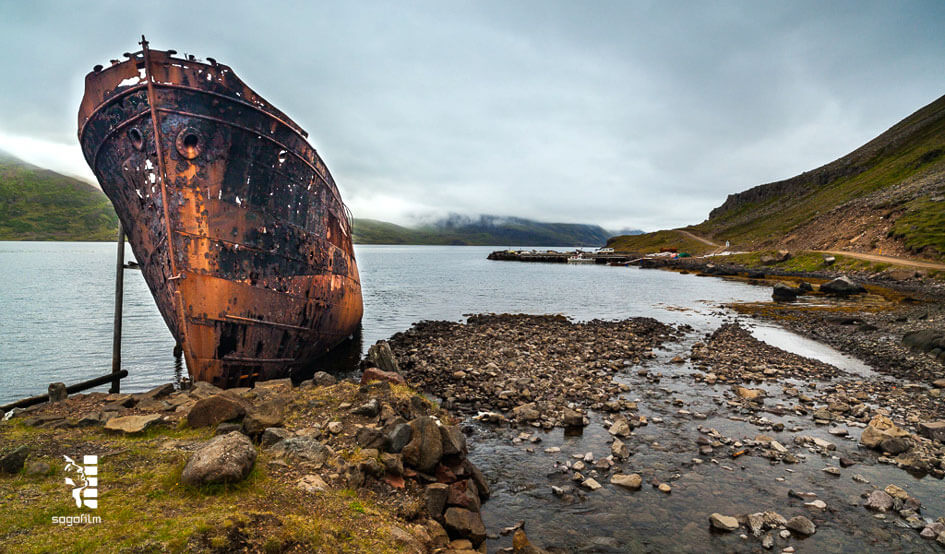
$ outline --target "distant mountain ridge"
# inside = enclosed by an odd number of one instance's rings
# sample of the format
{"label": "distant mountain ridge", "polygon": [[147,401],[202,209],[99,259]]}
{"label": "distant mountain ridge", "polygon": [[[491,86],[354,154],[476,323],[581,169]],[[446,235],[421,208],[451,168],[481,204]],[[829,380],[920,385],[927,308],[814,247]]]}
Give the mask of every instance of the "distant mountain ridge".
{"label": "distant mountain ridge", "polygon": [[[732,194],[701,223],[684,229],[720,244],[730,241],[732,250],[782,249],[795,250],[843,250],[899,256],[917,256],[937,260],[945,258],[945,100],[943,96],[913,113],[853,152],[823,166],[788,179],[756,186],[739,193]],[[645,243],[653,247],[670,246],[681,238],[681,233],[665,233],[659,241],[652,236],[612,238],[611,245],[630,250]]]}
{"label": "distant mountain ridge", "polygon": [[475,218],[456,214],[450,215],[433,223],[411,228],[376,220],[355,218],[353,231],[355,244],[429,244],[452,245],[578,246],[602,246],[612,234],[597,225],[561,223],[544,223],[522,218],[490,215],[482,215]]}
{"label": "distant mountain ridge", "polygon": [[[80,180],[31,165],[0,150],[0,240],[55,240],[100,241],[115,240],[118,227],[118,219],[107,197],[97,188]],[[597,225],[538,222],[522,218],[485,215],[473,218],[454,214],[433,223],[412,228],[376,220],[355,218],[354,222],[354,243],[370,244],[506,245],[527,246],[601,246],[611,234]]]}
{"label": "distant mountain ridge", "polygon": [[28,164],[5,152],[0,151],[0,240],[63,240],[86,241],[114,240],[117,236],[118,219],[107,197],[97,188],[81,180]]}

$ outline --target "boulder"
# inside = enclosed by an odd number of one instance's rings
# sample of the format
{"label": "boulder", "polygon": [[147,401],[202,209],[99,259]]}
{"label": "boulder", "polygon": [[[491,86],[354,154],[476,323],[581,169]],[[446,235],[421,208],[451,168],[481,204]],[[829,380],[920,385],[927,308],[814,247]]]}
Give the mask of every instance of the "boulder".
{"label": "boulder", "polygon": [[403,459],[406,464],[426,474],[433,470],[443,453],[442,437],[439,427],[434,419],[428,416],[420,416],[409,423],[412,430],[412,436],[410,441],[403,449]]}
{"label": "boulder", "polygon": [[223,389],[204,381],[195,381],[187,393],[192,397],[198,399],[207,397],[223,393]]}
{"label": "boulder", "polygon": [[797,297],[800,291],[793,287],[778,282],[773,288],[772,299],[778,302],[790,302],[796,300]]}
{"label": "boulder", "polygon": [[174,384],[170,383],[164,383],[145,392],[136,394],[139,400],[139,401],[148,400],[157,400],[165,397],[175,392]]}
{"label": "boulder", "polygon": [[730,516],[726,516],[719,513],[714,513],[710,515],[710,523],[712,528],[728,532],[738,529],[739,525],[737,518]]}
{"label": "boulder", "polygon": [[21,471],[30,452],[29,447],[22,445],[3,453],[0,457],[0,473],[13,474],[17,473]]}
{"label": "boulder", "polygon": [[763,389],[751,389],[739,386],[735,386],[734,389],[735,394],[740,398],[750,401],[757,401],[765,397],[767,395]]}
{"label": "boulder", "polygon": [[385,381],[394,384],[404,384],[405,380],[401,374],[394,372],[386,371],[373,367],[369,367],[363,371],[360,384],[366,384],[372,381]]}
{"label": "boulder", "polygon": [[921,436],[944,443],[945,443],[945,420],[941,421],[927,422],[920,422],[918,425],[918,432]]}
{"label": "boulder", "polygon": [[264,448],[270,447],[287,438],[289,438],[290,434],[286,429],[276,427],[272,427],[264,430],[260,437],[260,446]]}
{"label": "boulder", "polygon": [[453,482],[449,487],[449,492],[447,500],[447,505],[461,507],[476,512],[480,511],[480,498],[474,482],[470,479]]}
{"label": "boulder", "polygon": [[356,433],[356,440],[359,447],[366,449],[375,449],[383,452],[389,448],[389,440],[382,430],[375,428],[365,426],[358,429]]}
{"label": "boulder", "polygon": [[430,516],[437,518],[441,516],[446,508],[447,500],[449,496],[449,485],[438,483],[433,483],[425,487],[424,494],[425,505]]}
{"label": "boulder", "polygon": [[440,429],[442,441],[442,456],[456,456],[465,457],[467,454],[467,448],[466,437],[458,426],[450,426],[442,425]]}
{"label": "boulder", "polygon": [[820,286],[820,292],[827,294],[838,296],[847,296],[866,292],[866,289],[861,285],[856,283],[846,276],[841,276]]}
{"label": "boulder", "polygon": [[482,543],[486,537],[486,531],[481,517],[479,513],[457,507],[449,507],[444,514],[444,521],[445,527],[451,537],[464,538],[470,540],[475,547]]}
{"label": "boulder", "polygon": [[629,457],[631,453],[628,446],[624,442],[619,439],[615,439],[611,446],[611,451],[613,456],[618,459],[624,459]]}
{"label": "boulder", "polygon": [[52,383],[48,386],[48,398],[50,403],[54,403],[63,401],[67,399],[68,395],[65,383],[60,382]]}
{"label": "boulder", "polygon": [[894,499],[889,494],[882,490],[873,490],[866,499],[864,506],[868,509],[881,512],[885,512],[890,509],[891,509],[894,503]]}
{"label": "boulder", "polygon": [[793,531],[799,534],[807,536],[812,535],[816,532],[816,527],[812,521],[806,517],[798,515],[793,517],[787,521],[786,526],[789,530]]}
{"label": "boulder", "polygon": [[610,434],[619,437],[626,437],[630,436],[631,432],[630,426],[625,417],[621,416],[618,416],[608,430]]}
{"label": "boulder", "polygon": [[126,434],[135,434],[143,432],[152,425],[161,420],[163,416],[159,414],[149,414],[147,415],[134,415],[118,417],[113,417],[106,422],[104,428],[106,431],[119,432]]}
{"label": "boulder", "polygon": [[368,360],[383,371],[387,372],[400,373],[399,365],[389,345],[386,341],[379,341],[368,349]]}
{"label": "boulder", "polygon": [[610,482],[615,485],[631,490],[640,490],[642,483],[642,477],[636,473],[628,475],[622,474],[616,474],[612,476]]}
{"label": "boulder", "polygon": [[188,425],[193,428],[214,426],[222,422],[236,419],[244,415],[246,411],[242,405],[228,395],[218,394],[198,400],[191,408],[187,414]]}
{"label": "boulder", "polygon": [[389,447],[389,451],[393,453],[400,453],[403,449],[411,440],[413,431],[411,425],[404,423],[400,423],[393,426],[393,428],[388,432]]}
{"label": "boulder", "polygon": [[909,433],[895,425],[892,420],[885,416],[881,415],[877,415],[870,421],[868,425],[863,431],[860,438],[860,443],[867,447],[875,449],[881,448],[881,444],[884,440],[892,438],[908,437]]}
{"label": "boulder", "polygon": [[329,487],[325,481],[318,475],[314,474],[308,474],[299,479],[297,483],[297,487],[307,493],[312,494],[328,491]]}
{"label": "boulder", "polygon": [[313,463],[317,466],[324,464],[333,453],[328,447],[313,437],[309,436],[302,436],[298,437],[290,437],[278,442],[272,446],[271,451],[273,456],[281,458]]}
{"label": "boulder", "polygon": [[891,437],[883,440],[880,443],[879,449],[885,452],[887,452],[893,455],[898,455],[911,449],[913,445],[911,439],[904,437]]}
{"label": "boulder", "polygon": [[569,408],[565,408],[563,412],[562,419],[563,425],[566,427],[583,427],[585,424],[583,414]]}
{"label": "boulder", "polygon": [[312,379],[315,384],[319,386],[329,386],[333,385],[337,383],[337,379],[333,376],[326,372],[322,371],[318,371],[313,375]]}
{"label": "boulder", "polygon": [[277,397],[254,406],[247,410],[243,422],[243,428],[246,433],[251,436],[256,436],[260,434],[268,428],[281,426],[283,422],[285,402],[283,399]]}
{"label": "boulder", "polygon": [[223,483],[232,483],[241,481],[250,473],[257,456],[257,452],[249,438],[238,432],[233,432],[228,434],[215,437],[208,442],[191,456],[183,470],[181,477],[181,482],[188,485],[201,485]]}

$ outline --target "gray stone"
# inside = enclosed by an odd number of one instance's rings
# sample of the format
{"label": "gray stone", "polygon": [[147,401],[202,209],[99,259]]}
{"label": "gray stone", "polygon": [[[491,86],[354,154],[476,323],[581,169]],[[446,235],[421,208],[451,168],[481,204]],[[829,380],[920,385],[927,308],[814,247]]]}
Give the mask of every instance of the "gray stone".
{"label": "gray stone", "polygon": [[436,465],[442,455],[442,437],[436,422],[430,416],[422,416],[410,422],[412,430],[412,437],[410,441],[403,449],[403,457],[406,464],[417,469],[422,472],[430,472]]}
{"label": "gray stone", "polygon": [[439,518],[444,512],[449,494],[449,486],[441,483],[433,483],[424,488],[424,494],[425,504],[429,515],[435,518]]}
{"label": "gray stone", "polygon": [[368,349],[368,359],[377,367],[386,372],[391,372],[400,373],[399,365],[389,345],[386,341],[379,341]]}
{"label": "gray stone", "polygon": [[248,410],[243,421],[243,428],[246,433],[251,436],[255,436],[260,434],[266,429],[272,427],[278,427],[282,425],[284,416],[285,402],[281,397],[277,397],[252,407]]}
{"label": "gray stone", "polygon": [[285,429],[277,427],[271,427],[264,430],[260,437],[260,447],[267,448],[289,437],[290,433]]}
{"label": "gray stone", "polygon": [[739,525],[737,518],[717,513],[710,514],[710,523],[713,528],[728,532],[738,529]]}
{"label": "gray stone", "polygon": [[827,294],[839,296],[845,296],[867,292],[862,285],[856,283],[846,276],[841,276],[820,286],[820,292]]}
{"label": "gray stone", "polygon": [[246,411],[242,405],[227,395],[220,394],[199,399],[190,409],[187,415],[188,426],[194,428],[214,426],[222,422],[236,419],[244,415]]}
{"label": "gray stone", "polygon": [[880,449],[885,452],[895,455],[908,451],[912,448],[912,441],[905,437],[890,437],[881,441],[880,445]]}
{"label": "gray stone", "polygon": [[136,394],[139,400],[156,400],[167,396],[176,391],[172,383],[164,383],[145,392]]}
{"label": "gray stone", "polygon": [[238,432],[233,432],[228,434],[215,437],[194,453],[188,461],[181,475],[181,482],[188,485],[198,485],[239,482],[245,478],[251,470],[257,457],[257,452],[248,437]]}
{"label": "gray stone", "polygon": [[0,455],[0,473],[13,474],[17,473],[21,471],[28,456],[30,451],[27,446],[22,445],[6,452]]}
{"label": "gray stone", "polygon": [[50,403],[60,402],[66,400],[68,396],[65,383],[60,382],[52,383],[48,386],[48,394]]}
{"label": "gray stone", "polygon": [[380,402],[375,398],[351,410],[351,414],[372,418],[377,417],[380,411]]}
{"label": "gray stone", "polygon": [[475,547],[482,543],[486,537],[486,531],[481,517],[479,513],[456,507],[449,507],[444,514],[444,521],[445,527],[451,537],[469,539]]}
{"label": "gray stone", "polygon": [[323,371],[319,371],[314,374],[312,379],[316,385],[321,386],[329,386],[333,385],[337,383],[337,379],[333,376]]}
{"label": "gray stone", "polygon": [[332,454],[332,452],[328,447],[313,437],[309,436],[302,436],[300,437],[290,437],[278,442],[272,446],[270,451],[273,456],[288,459],[309,462],[319,466],[325,463]]}
{"label": "gray stone", "polygon": [[467,448],[466,437],[458,426],[450,426],[442,425],[440,429],[442,441],[442,456],[448,456],[446,455],[465,457],[467,453]]}
{"label": "gray stone", "polygon": [[389,451],[393,453],[398,453],[402,452],[403,448],[408,444],[412,437],[412,428],[409,424],[403,423],[395,425],[388,435],[389,443]]}
{"label": "gray stone", "polygon": [[778,302],[790,302],[796,300],[800,290],[782,283],[778,283],[773,287],[772,298]]}
{"label": "gray stone", "polygon": [[371,449],[376,449],[380,451],[384,451],[388,449],[389,445],[389,440],[382,430],[365,426],[358,429],[356,435],[357,444],[362,448]]}
{"label": "gray stone", "polygon": [[135,434],[143,432],[152,425],[161,420],[163,416],[159,414],[150,414],[148,415],[134,415],[118,417],[113,417],[106,422],[104,428],[106,431],[119,432],[126,434]]}
{"label": "gray stone", "polygon": [[790,530],[802,535],[807,535],[805,536],[813,535],[816,531],[816,527],[813,522],[804,516],[797,515],[787,521],[786,527]]}
{"label": "gray stone", "polygon": [[242,432],[242,424],[238,422],[224,422],[219,424],[218,424],[215,430],[214,435],[224,435],[235,431]]}

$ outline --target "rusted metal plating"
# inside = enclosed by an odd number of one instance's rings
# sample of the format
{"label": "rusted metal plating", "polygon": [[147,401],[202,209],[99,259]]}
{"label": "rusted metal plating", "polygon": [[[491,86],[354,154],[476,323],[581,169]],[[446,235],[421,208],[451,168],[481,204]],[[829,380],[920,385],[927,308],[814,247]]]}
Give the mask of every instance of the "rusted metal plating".
{"label": "rusted metal plating", "polygon": [[363,311],[359,276],[351,241],[350,218],[329,171],[298,125],[250,89],[225,65],[174,56],[177,52],[151,50],[142,36],[142,50],[87,75],[85,93],[78,115],[79,139],[87,161],[115,207],[150,290],[168,327],[182,347],[191,377],[224,387],[245,386],[256,380],[283,376],[333,347],[357,330]]}

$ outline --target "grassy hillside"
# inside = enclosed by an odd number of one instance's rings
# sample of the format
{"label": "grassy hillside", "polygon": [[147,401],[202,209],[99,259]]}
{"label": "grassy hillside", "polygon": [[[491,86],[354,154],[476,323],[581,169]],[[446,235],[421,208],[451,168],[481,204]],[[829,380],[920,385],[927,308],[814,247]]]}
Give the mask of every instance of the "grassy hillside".
{"label": "grassy hillside", "polygon": [[[707,220],[685,229],[720,243],[730,240],[733,249],[750,250],[786,248],[792,250],[834,249],[941,260],[945,255],[945,100],[944,96],[914,113],[857,150],[829,164],[786,180],[757,186],[743,192],[730,195],[723,205],[713,210]],[[663,247],[662,239],[678,239],[670,234],[645,238]]]}
{"label": "grassy hillside", "polygon": [[118,219],[109,201],[101,191],[83,181],[30,165],[0,151],[0,240],[70,240],[83,241],[114,240],[118,229]]}
{"label": "grassy hillside", "polygon": [[484,216],[474,219],[454,215],[430,225],[414,228],[409,228],[371,219],[355,219],[353,227],[354,241],[361,244],[422,244],[455,245],[576,246],[601,246],[607,241],[608,233],[598,226],[590,225],[555,223],[544,223],[518,218],[502,218],[494,216]]}
{"label": "grassy hillside", "polygon": [[661,248],[676,248],[678,252],[684,252],[694,255],[700,255],[712,252],[715,248],[693,239],[673,230],[665,230],[637,235],[624,235],[609,239],[606,246],[612,248],[619,252],[630,252],[645,254],[659,252]]}

